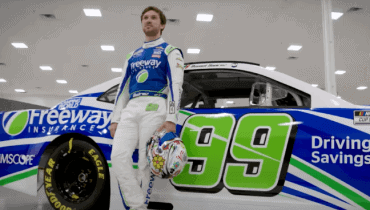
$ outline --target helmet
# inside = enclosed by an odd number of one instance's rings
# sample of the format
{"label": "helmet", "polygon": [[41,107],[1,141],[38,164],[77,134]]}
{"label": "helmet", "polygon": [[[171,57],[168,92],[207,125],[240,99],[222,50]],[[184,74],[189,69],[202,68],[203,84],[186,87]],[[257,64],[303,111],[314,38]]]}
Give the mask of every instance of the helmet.
{"label": "helmet", "polygon": [[167,133],[165,130],[161,132],[155,132],[153,136],[147,143],[147,157],[149,164],[150,169],[153,174],[163,179],[170,179],[175,177],[181,173],[187,161],[187,154],[185,146],[179,137],[175,133],[171,132]]}

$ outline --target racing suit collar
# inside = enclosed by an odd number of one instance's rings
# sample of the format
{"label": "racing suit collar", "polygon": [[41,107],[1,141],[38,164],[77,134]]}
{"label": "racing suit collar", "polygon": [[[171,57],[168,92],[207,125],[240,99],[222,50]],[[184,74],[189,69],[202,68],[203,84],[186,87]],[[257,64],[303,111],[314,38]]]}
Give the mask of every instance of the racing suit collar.
{"label": "racing suit collar", "polygon": [[156,46],[161,44],[165,42],[164,41],[162,37],[161,37],[157,39],[152,41],[146,42],[145,41],[142,47],[144,48],[144,49]]}

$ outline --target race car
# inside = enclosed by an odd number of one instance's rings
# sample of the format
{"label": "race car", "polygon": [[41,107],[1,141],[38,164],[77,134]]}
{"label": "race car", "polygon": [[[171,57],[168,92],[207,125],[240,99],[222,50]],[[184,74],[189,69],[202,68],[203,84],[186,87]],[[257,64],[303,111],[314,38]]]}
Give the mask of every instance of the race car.
{"label": "race car", "polygon": [[[182,172],[173,179],[161,179],[152,177],[152,189],[148,191],[149,209],[203,210],[226,209],[370,209],[370,107],[355,105],[302,81],[281,73],[267,70],[254,63],[233,61],[187,63],[184,67],[184,82],[178,121],[176,129],[187,150],[188,160]],[[111,153],[113,140],[109,132],[112,111],[121,78],[115,78],[85,91],[46,110],[21,110],[0,113],[0,185],[12,189],[35,196],[45,195],[53,208],[61,210],[100,209],[124,209],[115,176],[111,169]],[[136,150],[133,155],[133,168],[137,169],[138,155]]]}

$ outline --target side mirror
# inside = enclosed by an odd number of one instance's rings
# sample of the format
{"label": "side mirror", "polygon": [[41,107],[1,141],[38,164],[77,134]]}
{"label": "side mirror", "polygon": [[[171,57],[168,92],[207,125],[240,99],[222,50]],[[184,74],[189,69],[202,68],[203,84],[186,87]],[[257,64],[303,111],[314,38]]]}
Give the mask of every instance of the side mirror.
{"label": "side mirror", "polygon": [[266,83],[261,82],[257,82],[253,84],[252,87],[249,100],[250,100],[250,105],[255,106],[263,105],[266,100]]}

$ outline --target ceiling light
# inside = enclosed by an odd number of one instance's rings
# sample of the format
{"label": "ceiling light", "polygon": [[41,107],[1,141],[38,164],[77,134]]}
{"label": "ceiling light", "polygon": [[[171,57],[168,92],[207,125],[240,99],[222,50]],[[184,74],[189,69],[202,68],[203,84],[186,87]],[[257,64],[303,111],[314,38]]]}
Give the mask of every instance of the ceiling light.
{"label": "ceiling light", "polygon": [[334,74],[337,74],[341,75],[347,72],[343,70],[338,70],[334,72],[336,73]]}
{"label": "ceiling light", "polygon": [[68,82],[65,80],[57,80],[56,79],[57,83],[66,84]]}
{"label": "ceiling light", "polygon": [[271,70],[272,71],[276,69],[276,67],[268,66],[264,69]]}
{"label": "ceiling light", "polygon": [[234,101],[228,101],[225,103],[230,104],[234,104]]}
{"label": "ceiling light", "polygon": [[336,12],[332,12],[331,15],[332,19],[336,20],[340,18],[343,14],[343,13]]}
{"label": "ceiling light", "polygon": [[76,90],[69,90],[69,93],[72,93],[77,94],[79,92]]}
{"label": "ceiling light", "polygon": [[288,48],[289,51],[299,51],[302,47],[303,46],[295,45],[290,45]]}
{"label": "ceiling light", "polygon": [[1,77],[0,82],[6,82],[6,80],[2,78]]}
{"label": "ceiling light", "polygon": [[114,46],[102,45],[101,48],[102,50],[107,51],[114,51],[114,49],[115,51]]}
{"label": "ceiling light", "polygon": [[98,9],[83,9],[86,16],[95,16],[100,17],[102,16],[100,10]]}
{"label": "ceiling light", "polygon": [[365,86],[361,86],[356,88],[359,90],[363,90],[368,88]]}
{"label": "ceiling light", "polygon": [[15,89],[16,92],[25,92],[25,90],[21,89]]}
{"label": "ceiling light", "polygon": [[318,84],[312,84],[313,87],[318,87]]}
{"label": "ceiling light", "polygon": [[213,18],[213,15],[207,14],[198,14],[197,17],[197,19],[195,20],[200,21],[206,21],[210,22]]}
{"label": "ceiling light", "polygon": [[51,70],[53,69],[49,66],[40,66],[40,69],[45,70]]}
{"label": "ceiling light", "polygon": [[12,43],[12,45],[16,48],[28,48],[28,46],[23,43]]}
{"label": "ceiling light", "polygon": [[187,53],[195,54],[199,54],[200,50],[201,49],[189,49],[188,48]]}
{"label": "ceiling light", "polygon": [[112,72],[122,72],[122,68],[111,68]]}

